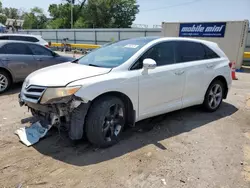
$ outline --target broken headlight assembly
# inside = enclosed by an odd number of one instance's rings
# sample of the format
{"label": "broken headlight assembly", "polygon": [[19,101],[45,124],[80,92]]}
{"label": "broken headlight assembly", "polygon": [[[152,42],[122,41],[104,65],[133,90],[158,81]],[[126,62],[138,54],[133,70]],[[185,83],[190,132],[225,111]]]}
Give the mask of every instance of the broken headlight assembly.
{"label": "broken headlight assembly", "polygon": [[42,97],[40,102],[41,104],[56,103],[61,103],[69,101],[73,94],[74,94],[82,87],[80,86],[74,86],[72,87],[54,88],[47,88]]}

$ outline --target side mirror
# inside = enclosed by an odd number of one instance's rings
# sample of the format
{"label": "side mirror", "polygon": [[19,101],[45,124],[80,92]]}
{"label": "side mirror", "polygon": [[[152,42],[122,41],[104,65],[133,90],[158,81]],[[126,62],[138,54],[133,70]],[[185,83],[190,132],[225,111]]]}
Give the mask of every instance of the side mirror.
{"label": "side mirror", "polygon": [[146,59],[144,59],[143,62],[143,68],[146,69],[152,69],[156,68],[157,64],[156,64],[155,60],[148,58]]}

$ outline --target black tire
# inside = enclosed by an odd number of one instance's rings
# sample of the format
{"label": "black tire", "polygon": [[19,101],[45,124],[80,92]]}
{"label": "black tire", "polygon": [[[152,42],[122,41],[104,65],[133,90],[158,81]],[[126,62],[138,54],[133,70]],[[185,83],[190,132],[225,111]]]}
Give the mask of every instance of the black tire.
{"label": "black tire", "polygon": [[[125,107],[122,101],[118,98],[114,96],[106,96],[99,99],[98,99],[92,104],[90,108],[86,118],[85,125],[86,135],[89,141],[90,142],[94,145],[98,147],[102,147],[103,148],[111,146],[115,144],[119,141],[119,137],[124,127],[125,123],[126,116],[125,112]],[[120,113],[122,109],[123,119],[123,121],[120,115],[119,116],[119,122],[121,123],[117,123],[117,128],[114,126],[114,129],[109,128],[111,129],[105,133],[104,128],[106,131],[107,125],[107,123],[111,127],[111,120],[108,120],[107,116],[109,115],[111,109],[117,107],[117,109],[119,105],[119,111]],[[119,130],[119,134],[118,132],[116,136],[113,132],[115,128],[117,130],[118,128]],[[118,127],[118,124],[122,124]],[[108,135],[110,132],[110,136]]]}
{"label": "black tire", "polygon": [[[203,104],[204,109],[209,112],[213,112],[217,110],[221,105],[225,91],[225,85],[220,80],[216,80],[212,82],[208,88],[206,92]],[[216,98],[216,104],[213,108],[212,106],[210,102],[211,102],[211,98],[212,98],[210,92],[213,92],[215,87],[217,86],[219,85],[221,90],[221,94],[220,98]],[[216,96],[215,93],[214,95]],[[213,100],[214,100],[213,98],[212,101]],[[213,103],[215,104],[215,102]]]}
{"label": "black tire", "polygon": [[12,81],[9,75],[6,71],[0,70],[0,77],[1,79],[1,75],[5,77],[7,80],[7,86],[3,91],[0,87],[0,94],[6,92],[10,87],[12,83]]}

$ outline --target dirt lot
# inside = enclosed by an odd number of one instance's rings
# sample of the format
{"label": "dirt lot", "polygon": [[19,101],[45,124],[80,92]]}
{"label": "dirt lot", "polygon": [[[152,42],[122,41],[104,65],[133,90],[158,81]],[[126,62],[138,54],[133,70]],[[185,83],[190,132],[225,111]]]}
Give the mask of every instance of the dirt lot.
{"label": "dirt lot", "polygon": [[[130,129],[125,132],[120,143],[113,147],[106,149],[96,149],[84,141],[76,145],[72,144],[64,133],[59,134],[57,130],[52,130],[48,136],[33,147],[27,147],[20,143],[18,137],[13,133],[17,128],[28,124],[32,119],[26,108],[20,108],[17,102],[17,94],[21,88],[18,84],[6,94],[0,96],[0,187],[58,187],[112,187],[116,188],[123,187],[151,187],[155,188],[164,187],[188,187],[205,188],[209,187],[224,188],[250,188],[250,74],[237,74],[239,80],[234,82],[228,98],[216,113],[204,113],[198,106],[171,113],[138,123],[137,129]],[[140,131],[149,125],[155,125],[151,131]]]}

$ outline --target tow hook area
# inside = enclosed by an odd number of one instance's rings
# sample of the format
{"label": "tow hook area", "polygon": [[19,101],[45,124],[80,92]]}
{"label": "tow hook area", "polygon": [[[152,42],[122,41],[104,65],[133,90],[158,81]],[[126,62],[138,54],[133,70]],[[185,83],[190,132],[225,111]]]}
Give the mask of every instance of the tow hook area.
{"label": "tow hook area", "polygon": [[25,101],[23,105],[27,106],[31,112],[33,116],[35,116],[38,121],[47,121],[50,125],[58,127],[60,130],[61,126],[65,127],[68,132],[70,139],[75,140],[77,140],[82,139],[84,130],[84,126],[85,118],[87,114],[90,104],[90,100],[86,103],[80,99],[75,97],[71,97],[73,98],[66,103],[48,104],[38,104],[26,102]]}

